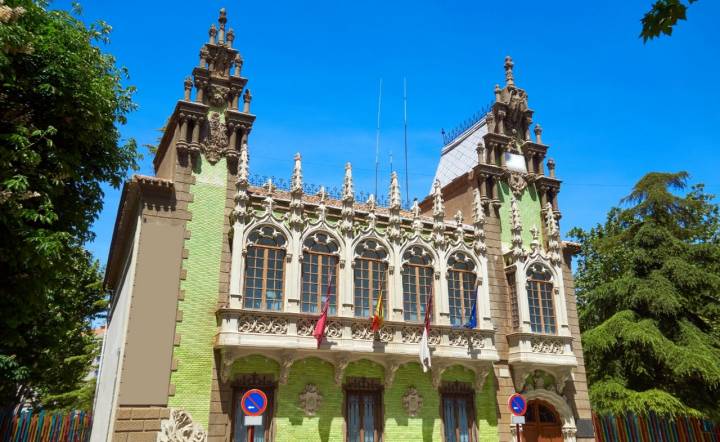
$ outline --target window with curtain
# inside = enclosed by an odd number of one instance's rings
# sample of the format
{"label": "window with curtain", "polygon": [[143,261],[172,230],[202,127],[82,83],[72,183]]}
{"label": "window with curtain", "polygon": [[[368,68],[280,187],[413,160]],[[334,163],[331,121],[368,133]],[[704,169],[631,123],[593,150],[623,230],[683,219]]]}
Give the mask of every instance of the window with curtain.
{"label": "window with curtain", "polygon": [[477,442],[474,425],[474,418],[473,393],[442,393],[442,415],[445,439],[445,442]]}
{"label": "window with curtain", "polygon": [[325,233],[318,232],[308,237],[303,244],[302,283],[301,311],[309,313],[321,313],[324,299],[329,295],[329,304],[328,315],[335,315],[337,311],[337,299],[339,251],[339,245],[333,237]]}
{"label": "window with curtain", "polygon": [[272,427],[272,420],[274,412],[274,389],[266,387],[261,388],[266,394],[268,398],[268,403],[267,408],[262,417],[262,425],[254,426],[251,431],[244,423],[245,412],[242,409],[240,402],[243,394],[251,388],[248,387],[235,388],[234,395],[234,407],[233,430],[233,442],[269,442],[273,440]]}
{"label": "window with curtain", "polygon": [[553,298],[553,291],[552,274],[549,268],[538,263],[534,263],[528,268],[527,275],[527,292],[529,307],[531,330],[535,333],[556,334],[556,319]]}
{"label": "window with curtain", "polygon": [[387,280],[388,267],[387,262],[388,252],[375,240],[365,240],[357,246],[355,253],[354,274],[354,311],[356,317],[373,317],[381,292],[382,296],[383,312],[387,316]]}
{"label": "window with curtain", "polygon": [[346,416],[347,442],[380,442],[382,439],[382,417],[381,413],[382,409],[382,404],[380,391],[362,391],[346,390]]}
{"label": "window with curtain", "polygon": [[461,326],[467,323],[471,315],[473,304],[476,298],[476,282],[475,265],[471,259],[466,255],[460,252],[452,254],[448,260],[448,290],[450,317],[451,325],[456,326]]}
{"label": "window with curtain", "polygon": [[403,268],[402,272],[403,288],[403,299],[404,319],[407,321],[424,321],[427,298],[432,291],[433,275],[432,258],[429,252],[424,248],[417,246],[412,246],[403,255]]}
{"label": "window with curtain", "polygon": [[252,231],[248,237],[244,285],[244,307],[249,309],[270,310],[283,310],[283,287],[286,238],[279,230],[271,226],[262,226]]}

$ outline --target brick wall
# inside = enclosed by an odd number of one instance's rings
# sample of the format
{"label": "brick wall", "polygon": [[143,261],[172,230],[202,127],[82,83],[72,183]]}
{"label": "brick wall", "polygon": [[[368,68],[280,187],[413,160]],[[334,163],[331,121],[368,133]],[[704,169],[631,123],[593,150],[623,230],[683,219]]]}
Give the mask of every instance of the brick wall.
{"label": "brick wall", "polygon": [[227,163],[222,159],[213,166],[204,161],[194,170],[196,182],[189,188],[193,198],[187,207],[192,216],[187,225],[189,236],[185,243],[184,278],[181,282],[182,299],[178,307],[181,321],[177,323],[174,356],[174,371],[171,376],[171,394],[168,406],[185,410],[191,415],[194,421],[209,430],[209,422],[214,366],[213,340],[216,330],[215,311],[217,307],[220,269],[223,246],[223,230],[225,214],[227,174]]}
{"label": "brick wall", "polygon": [[156,407],[119,407],[116,414],[115,431],[112,442],[156,442],[158,433],[161,427],[161,420],[170,418],[170,411],[168,408]]}

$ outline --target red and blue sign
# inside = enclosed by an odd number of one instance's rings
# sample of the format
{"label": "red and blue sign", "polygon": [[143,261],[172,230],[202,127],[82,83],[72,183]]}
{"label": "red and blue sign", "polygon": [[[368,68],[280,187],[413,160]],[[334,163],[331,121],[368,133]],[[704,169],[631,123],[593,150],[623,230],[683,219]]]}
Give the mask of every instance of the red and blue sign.
{"label": "red and blue sign", "polygon": [[268,402],[266,394],[262,391],[258,389],[251,389],[244,393],[240,401],[242,409],[246,416],[259,416],[263,414],[267,408]]}
{"label": "red and blue sign", "polygon": [[518,416],[524,416],[526,412],[527,408],[527,403],[524,397],[520,393],[516,393],[509,397],[508,404],[509,409],[513,415]]}

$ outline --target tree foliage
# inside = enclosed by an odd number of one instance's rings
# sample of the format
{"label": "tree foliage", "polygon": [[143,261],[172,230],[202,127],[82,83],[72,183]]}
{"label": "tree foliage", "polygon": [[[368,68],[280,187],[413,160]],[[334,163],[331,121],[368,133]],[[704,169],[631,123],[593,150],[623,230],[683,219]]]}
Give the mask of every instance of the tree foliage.
{"label": "tree foliage", "polygon": [[686,20],[686,13],[689,5],[696,2],[698,0],[687,0],[687,4],[679,0],[657,0],[641,20],[642,24],[641,36],[645,42],[650,39],[656,38],[663,34],[671,36],[674,28],[680,20]]}
{"label": "tree foliage", "polygon": [[630,195],[623,199],[624,208],[612,208],[604,224],[585,231],[576,228],[570,232],[582,245],[577,265],[576,282],[584,351],[590,385],[590,397],[595,409],[601,412],[620,413],[628,411],[643,413],[651,410],[661,414],[685,414],[720,418],[720,324],[720,217],[712,195],[705,193],[702,185],[695,185],[684,194],[688,177],[685,173],[649,173],[636,184]]}
{"label": "tree foliage", "polygon": [[10,0],[6,5],[0,4],[0,239],[0,406],[13,405],[21,400],[31,400],[47,405],[62,405],[48,401],[77,389],[89,368],[94,342],[90,333],[90,319],[104,309],[104,297],[99,266],[82,247],[93,236],[90,227],[102,207],[102,182],[118,187],[131,167],[136,167],[136,147],[133,141],[122,144],[117,125],[125,122],[125,115],[132,110],[132,88],[123,86],[124,72],[116,67],[113,57],[102,52],[98,45],[107,42],[110,27],[102,21],[88,27],[70,12],[49,10],[47,3],[29,0]]}

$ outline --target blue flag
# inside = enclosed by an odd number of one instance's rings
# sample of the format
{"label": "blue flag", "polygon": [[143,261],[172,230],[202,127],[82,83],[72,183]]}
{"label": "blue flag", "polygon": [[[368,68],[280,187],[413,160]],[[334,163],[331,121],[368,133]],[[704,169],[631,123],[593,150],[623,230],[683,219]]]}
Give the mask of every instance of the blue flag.
{"label": "blue flag", "polygon": [[472,329],[476,328],[477,324],[477,307],[476,302],[477,304],[477,299],[475,299],[473,303],[470,315],[468,322],[464,325],[465,328]]}

